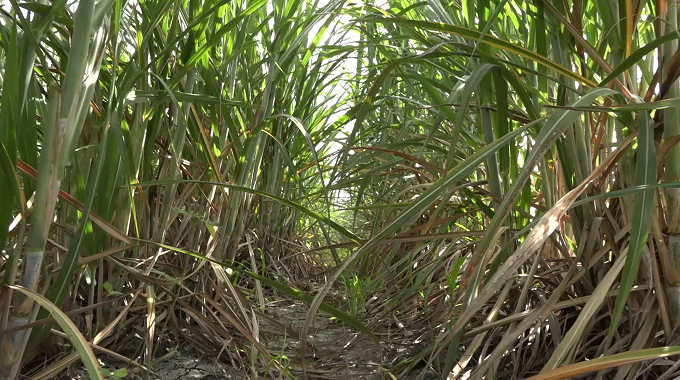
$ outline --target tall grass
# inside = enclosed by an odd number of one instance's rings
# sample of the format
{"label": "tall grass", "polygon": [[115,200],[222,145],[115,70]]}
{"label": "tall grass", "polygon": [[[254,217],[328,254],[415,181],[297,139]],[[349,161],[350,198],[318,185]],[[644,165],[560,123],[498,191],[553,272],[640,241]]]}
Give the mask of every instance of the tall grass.
{"label": "tall grass", "polygon": [[[22,371],[38,377],[54,375],[82,357],[94,378],[99,370],[91,351],[133,358],[136,367],[148,369],[166,344],[182,339],[213,353],[225,349],[232,362],[255,370],[286,371],[265,346],[258,328],[269,297],[293,296],[311,304],[300,336],[307,337],[316,311],[323,309],[373,338],[396,318],[404,337],[418,331],[419,352],[391,370],[400,376],[420,361],[442,377],[509,378],[571,376],[597,370],[597,378],[662,378],[678,371],[664,356],[674,355],[680,310],[680,175],[677,4],[647,1],[373,1],[106,0],[10,2],[2,7],[0,130],[0,239],[3,243],[2,354],[0,376],[13,379]],[[348,302],[332,305],[327,293],[343,284]],[[74,353],[57,355],[63,339],[53,322],[74,342]],[[26,363],[49,362],[31,374]]]}

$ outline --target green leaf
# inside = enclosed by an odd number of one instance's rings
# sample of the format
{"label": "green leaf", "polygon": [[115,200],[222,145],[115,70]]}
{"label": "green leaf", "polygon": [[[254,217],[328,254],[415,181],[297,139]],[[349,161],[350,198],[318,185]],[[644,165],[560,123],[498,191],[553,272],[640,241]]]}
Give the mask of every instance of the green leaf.
{"label": "green leaf", "polygon": [[[639,270],[640,262],[650,229],[653,212],[655,191],[651,188],[647,188],[634,194],[633,217],[627,257],[621,280],[620,288],[611,321],[611,326],[617,326],[619,322],[632,287]],[[656,184],[656,155],[654,145],[654,125],[647,113],[640,113],[639,118],[638,141],[636,152],[636,169],[635,184],[640,187]],[[616,328],[611,328],[607,338],[607,346],[616,332]]]}
{"label": "green leaf", "polygon": [[372,17],[363,19],[364,22],[389,24],[395,24],[411,26],[421,28],[426,30],[443,32],[482,42],[482,43],[531,60],[590,87],[596,87],[597,83],[576,73],[570,69],[564,67],[542,55],[535,52],[503,40],[487,35],[483,35],[478,31],[448,24],[425,21],[400,18]]}
{"label": "green leaf", "polygon": [[680,38],[677,32],[673,31],[666,34],[650,42],[633,52],[614,69],[611,74],[606,77],[598,86],[603,87],[618,77],[633,66],[640,63],[641,60],[648,54],[652,52],[664,44]]}
{"label": "green leaf", "polygon": [[70,339],[71,343],[79,355],[88,372],[90,379],[97,379],[104,380],[97,360],[88,342],[68,316],[46,298],[40,294],[32,290],[19,286],[14,285],[7,287],[24,295],[32,300],[48,311],[51,316],[58,324],[62,330]]}
{"label": "green leaf", "polygon": [[128,376],[128,372],[127,368],[122,368],[118,369],[113,372],[113,376],[117,377],[118,378],[122,378]]}

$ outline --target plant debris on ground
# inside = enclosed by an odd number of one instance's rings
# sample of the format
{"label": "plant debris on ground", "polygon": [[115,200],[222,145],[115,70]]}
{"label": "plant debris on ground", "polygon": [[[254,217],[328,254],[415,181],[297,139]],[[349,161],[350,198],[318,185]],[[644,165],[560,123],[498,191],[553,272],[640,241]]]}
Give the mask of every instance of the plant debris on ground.
{"label": "plant debris on ground", "polygon": [[76,377],[96,379],[210,377],[298,379],[670,379],[680,376],[680,100],[679,4],[665,1],[487,0],[13,0],[0,2],[0,380]]}

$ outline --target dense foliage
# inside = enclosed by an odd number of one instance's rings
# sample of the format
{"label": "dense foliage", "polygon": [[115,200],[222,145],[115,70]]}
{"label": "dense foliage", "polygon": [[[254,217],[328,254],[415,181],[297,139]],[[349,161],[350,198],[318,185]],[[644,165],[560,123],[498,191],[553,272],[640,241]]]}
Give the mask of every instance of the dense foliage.
{"label": "dense foliage", "polygon": [[[3,2],[0,26],[1,91],[0,106],[0,239],[3,245],[0,377],[13,379],[22,371],[38,378],[52,376],[81,359],[93,379],[102,376],[93,352],[132,358],[139,367],[152,365],[158,347],[182,339],[208,352],[229,351],[233,363],[274,376],[282,366],[266,366],[277,359],[262,345],[258,327],[270,300],[290,296],[310,305],[301,336],[313,334],[309,324],[320,309],[375,340],[380,330],[412,338],[415,352],[390,370],[397,377],[418,365],[445,378],[565,378],[585,373],[605,379],[672,378],[680,366],[667,357],[679,354],[680,284],[680,62],[677,3],[638,0],[431,0],[427,1],[213,0],[13,0]],[[302,358],[310,343],[302,338]],[[71,352],[62,352],[67,337]]]}

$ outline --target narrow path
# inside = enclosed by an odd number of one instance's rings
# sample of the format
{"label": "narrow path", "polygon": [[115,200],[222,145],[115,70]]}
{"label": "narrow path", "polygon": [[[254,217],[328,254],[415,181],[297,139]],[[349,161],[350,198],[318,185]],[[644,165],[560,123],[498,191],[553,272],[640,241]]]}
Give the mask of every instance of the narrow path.
{"label": "narrow path", "polygon": [[[330,315],[320,312],[316,317],[310,333],[306,364],[307,374],[310,379],[338,380],[343,379],[372,380],[393,379],[388,370],[404,358],[417,353],[421,348],[412,342],[418,338],[404,338],[402,333],[398,337],[388,331],[375,332],[381,342],[380,347],[367,337],[352,328],[334,320]],[[282,366],[284,371],[272,369],[269,376],[261,376],[260,379],[302,379],[299,333],[306,317],[308,305],[299,300],[283,299],[268,304],[263,315],[259,316],[260,341]],[[170,355],[153,365],[151,378],[167,380],[214,379],[224,379],[245,380],[254,378],[247,368],[238,369],[228,364],[216,363],[218,352],[211,356],[186,342],[179,347],[174,355]],[[81,365],[60,379],[84,379],[89,378]],[[398,379],[415,380],[422,370],[416,370],[411,374]],[[103,358],[103,363],[107,363],[110,371],[117,369],[115,362]],[[142,373],[133,369],[127,378],[135,378]],[[429,371],[423,379],[428,380],[438,378]],[[262,370],[264,363],[260,362],[258,370]],[[222,353],[222,362],[228,356]],[[129,367],[121,363],[119,366]]]}

